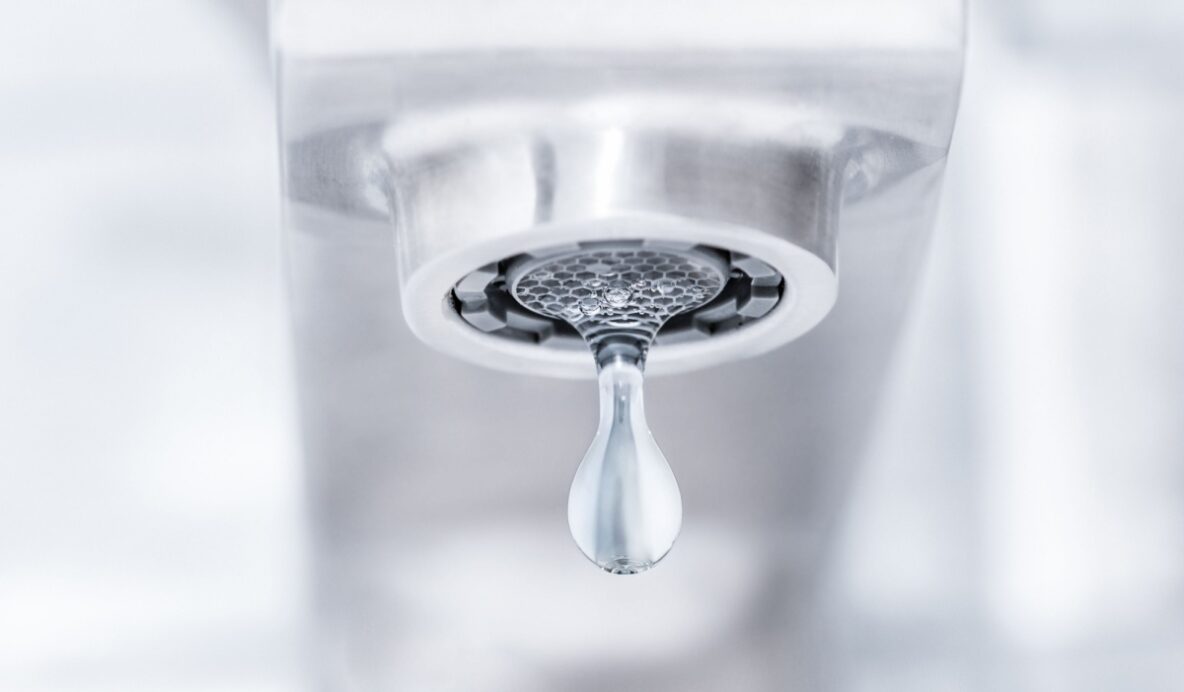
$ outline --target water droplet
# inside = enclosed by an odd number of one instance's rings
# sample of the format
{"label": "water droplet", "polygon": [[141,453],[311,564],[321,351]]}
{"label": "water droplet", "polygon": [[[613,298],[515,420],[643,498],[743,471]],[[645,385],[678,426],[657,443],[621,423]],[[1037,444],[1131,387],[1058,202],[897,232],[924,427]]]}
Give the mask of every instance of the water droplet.
{"label": "water droplet", "polygon": [[702,304],[719,290],[726,278],[713,259],[675,252],[614,250],[610,258],[604,250],[564,257],[527,276],[516,288],[515,299],[532,311],[564,320],[593,350],[600,383],[600,423],[596,435],[577,471],[569,493],[568,518],[572,535],[581,551],[600,568],[615,574],[632,574],[647,570],[664,558],[675,542],[681,527],[681,497],[674,475],[648,429],[644,415],[642,391],[644,363],[655,335],[672,316]]}
{"label": "water droplet", "polygon": [[614,360],[603,366],[600,372],[600,421],[597,433],[576,473],[569,495],[568,510],[569,527],[580,550],[603,570],[616,574],[635,574],[649,569],[669,552],[680,531],[682,512],[681,496],[673,472],[650,432],[644,416],[642,371],[637,362]]}
{"label": "water droplet", "polygon": [[627,305],[632,295],[631,290],[623,285],[620,286],[614,285],[605,290],[604,295],[605,302],[616,309]]}
{"label": "water droplet", "polygon": [[601,305],[599,300],[592,296],[587,296],[580,300],[579,304],[579,308],[583,314],[591,316],[599,313],[601,309]]}

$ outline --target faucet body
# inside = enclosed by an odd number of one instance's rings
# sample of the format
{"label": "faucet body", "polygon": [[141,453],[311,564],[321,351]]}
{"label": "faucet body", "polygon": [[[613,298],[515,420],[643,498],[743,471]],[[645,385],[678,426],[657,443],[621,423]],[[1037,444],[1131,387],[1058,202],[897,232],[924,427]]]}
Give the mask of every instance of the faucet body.
{"label": "faucet body", "polygon": [[[321,675],[326,689],[576,690],[602,688],[661,690],[731,689],[780,690],[810,679],[813,656],[802,643],[820,557],[875,414],[877,397],[933,225],[961,79],[962,3],[916,0],[893,3],[842,1],[811,9],[757,0],[697,3],[693,15],[680,3],[579,3],[511,2],[492,17],[484,4],[449,0],[428,14],[418,3],[287,1],[277,15],[276,35],[285,191],[285,230],[305,441]],[[655,345],[647,372],[688,373],[650,382],[646,413],[679,479],[685,513],[680,544],[659,570],[623,581],[589,570],[569,543],[564,517],[565,488],[592,432],[595,387],[538,375],[593,378],[597,372],[588,352],[499,336],[467,322],[453,299],[460,280],[516,256],[601,240],[702,244],[723,250],[733,264],[753,256],[785,275],[785,288],[770,315],[734,331],[706,329],[694,339]]]}

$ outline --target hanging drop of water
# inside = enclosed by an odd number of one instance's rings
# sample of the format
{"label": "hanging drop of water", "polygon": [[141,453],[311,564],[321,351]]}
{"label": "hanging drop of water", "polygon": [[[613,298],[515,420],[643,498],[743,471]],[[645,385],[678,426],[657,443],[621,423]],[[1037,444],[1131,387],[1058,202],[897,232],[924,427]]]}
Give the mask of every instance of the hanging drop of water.
{"label": "hanging drop of water", "polygon": [[630,245],[562,255],[532,270],[530,261],[524,262],[510,283],[521,307],[562,322],[584,340],[594,355],[599,379],[600,415],[597,433],[576,472],[568,497],[568,524],[579,549],[600,568],[613,574],[634,574],[647,570],[667,556],[679,534],[682,520],[682,502],[675,476],[648,428],[644,415],[643,374],[646,358],[660,330],[671,317],[700,307],[715,297],[727,282],[726,269],[717,253],[678,249],[640,250]]}
{"label": "hanging drop of water", "polygon": [[673,472],[653,438],[644,417],[642,360],[616,357],[602,363],[599,374],[600,416],[598,431],[577,471],[569,493],[568,518],[572,535],[581,551],[602,569],[614,574],[635,574],[649,569],[668,553],[680,532],[682,515],[681,497]]}

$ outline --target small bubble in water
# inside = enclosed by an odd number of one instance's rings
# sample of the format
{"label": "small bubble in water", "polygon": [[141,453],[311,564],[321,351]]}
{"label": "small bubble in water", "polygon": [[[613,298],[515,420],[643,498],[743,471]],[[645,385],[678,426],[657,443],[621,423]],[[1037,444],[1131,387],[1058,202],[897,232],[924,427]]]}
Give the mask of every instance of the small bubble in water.
{"label": "small bubble in water", "polygon": [[580,299],[579,308],[583,314],[591,316],[599,313],[601,309],[600,301],[597,298],[590,296]]}
{"label": "small bubble in water", "polygon": [[673,292],[676,286],[674,281],[666,277],[655,282],[655,286],[660,293],[664,295],[668,295]]}
{"label": "small bubble in water", "polygon": [[586,280],[584,284],[587,288],[595,290],[603,287],[607,284],[605,281],[599,278],[594,278]]}
{"label": "small bubble in water", "polygon": [[650,283],[644,279],[638,279],[632,283],[632,288],[635,290],[643,290],[650,287]]}

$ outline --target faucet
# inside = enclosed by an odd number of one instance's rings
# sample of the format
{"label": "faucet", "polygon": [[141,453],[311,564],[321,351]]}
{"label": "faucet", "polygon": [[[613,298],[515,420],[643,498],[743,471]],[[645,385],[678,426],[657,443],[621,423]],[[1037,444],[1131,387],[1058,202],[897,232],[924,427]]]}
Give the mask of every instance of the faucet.
{"label": "faucet", "polygon": [[[609,661],[647,690],[728,689],[729,670],[752,664],[751,690],[783,690],[796,673],[771,651],[791,640],[808,606],[811,581],[875,408],[875,399],[932,226],[958,100],[962,53],[962,3],[933,0],[792,5],[764,1],[603,3],[358,2],[346,7],[309,0],[286,0],[275,15],[287,252],[301,390],[320,634],[346,659],[322,666],[330,688],[359,678],[367,689],[440,689],[460,674],[459,689],[579,689],[603,686],[589,670]],[[590,380],[601,378],[599,430],[570,491],[567,522],[582,552],[610,573],[646,572],[682,536],[661,570],[620,581],[579,569],[563,539],[562,489],[588,436]],[[615,423],[639,416],[642,371],[652,378],[650,415],[681,481],[666,478],[667,465],[640,417],[624,448],[611,441]],[[472,672],[447,666],[449,653],[475,646]],[[632,472],[605,464],[615,454],[632,454]],[[637,498],[623,490],[634,476],[650,479]],[[644,528],[628,535],[624,515]]]}

